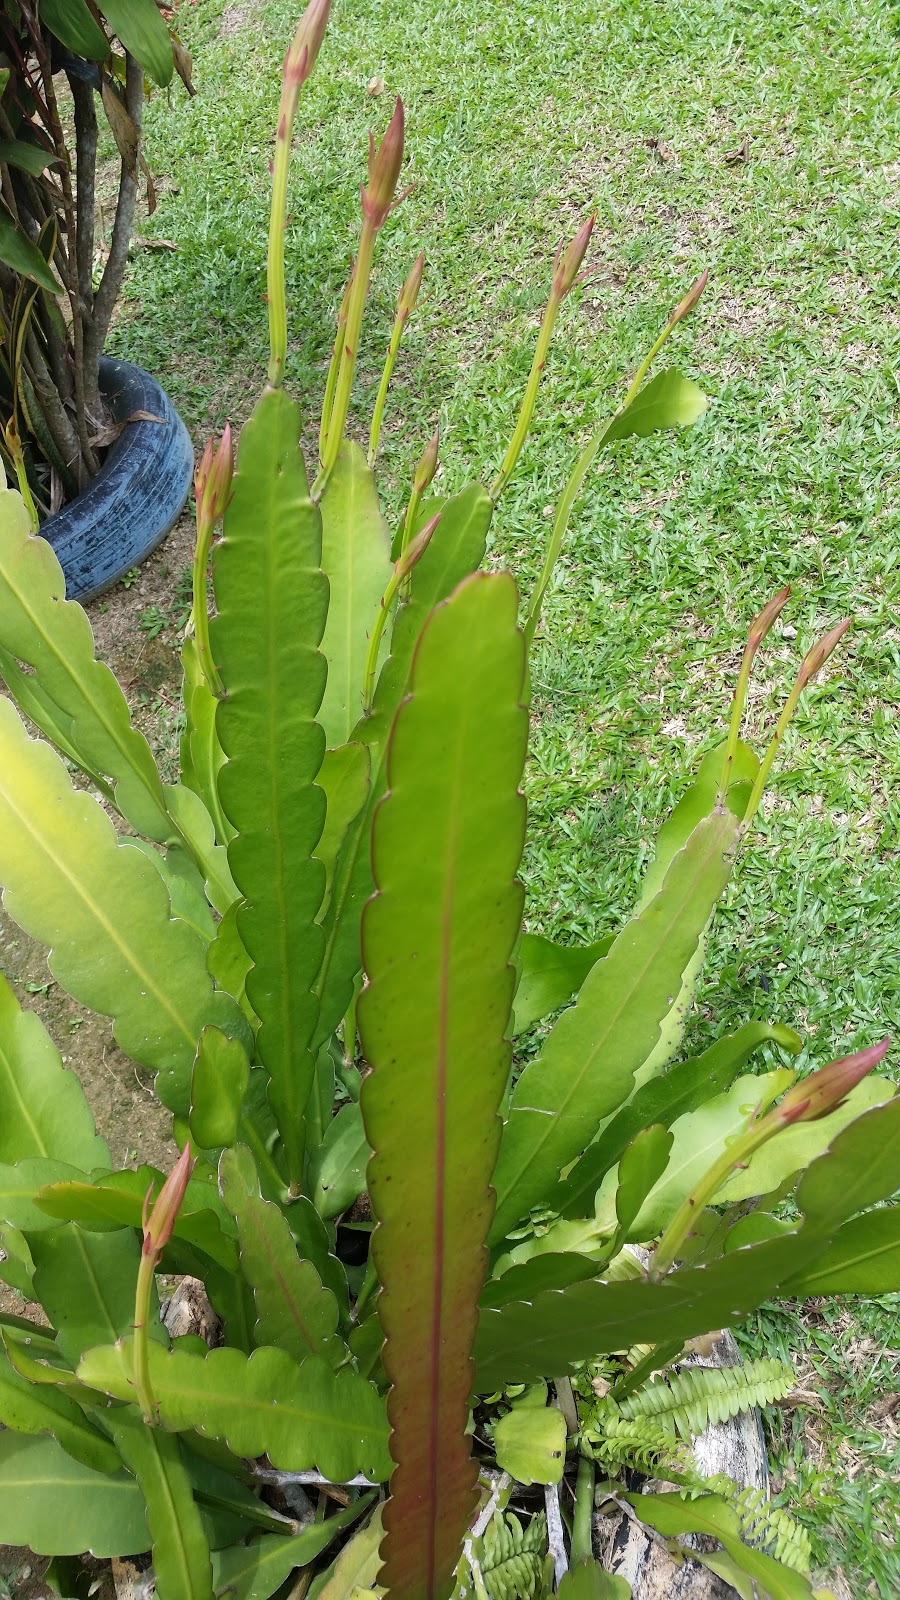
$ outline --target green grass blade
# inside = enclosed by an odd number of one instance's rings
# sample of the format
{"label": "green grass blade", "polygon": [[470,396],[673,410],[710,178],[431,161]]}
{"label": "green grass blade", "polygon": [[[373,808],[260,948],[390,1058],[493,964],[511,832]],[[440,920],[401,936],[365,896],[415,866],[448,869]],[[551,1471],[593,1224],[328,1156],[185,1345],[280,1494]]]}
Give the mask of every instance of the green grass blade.
{"label": "green grass blade", "polygon": [[270,1078],[270,1095],[285,1146],[291,1183],[298,1186],[302,1174],[303,1114],[313,1080],[314,1056],[309,1046],[318,1008],[310,989],[321,962],[323,936],[316,923],[325,884],[325,867],[313,857],[325,822],[325,797],[314,781],[322,762],[325,741],[316,720],[325,684],[326,663],[319,649],[328,609],[328,587],[321,570],[321,519],[311,500],[299,445],[299,410],[283,391],[267,390],[241,433],[232,499],[225,517],[224,538],[215,553],[214,578],[217,618],[211,626],[212,653],[228,692],[217,713],[217,733],[227,759],[217,778],[222,809],[238,833],[228,846],[229,865],[245,901],[237,916],[237,927],[253,966],[247,977],[247,995],[261,1023],[256,1048]]}
{"label": "green grass blade", "polygon": [[377,1305],[385,1339],[382,1362],[392,1386],[388,1402],[395,1467],[385,1519],[383,1580],[396,1600],[449,1595],[462,1537],[473,1508],[476,1470],[465,1433],[477,1299],[485,1273],[491,1173],[499,1139],[498,1109],[506,1086],[511,1050],[506,1038],[514,977],[510,961],[521,918],[522,890],[515,878],[524,836],[524,802],[519,791],[527,733],[524,641],[516,626],[517,593],[510,577],[475,575],[433,612],[417,647],[408,690],[391,734],[386,795],[375,819],[372,865],[377,891],[363,918],[363,955],[369,981],[359,1000],[358,1019],[365,1054],[373,1069],[362,1088],[363,1119],[374,1153],[367,1172],[377,1226],[371,1245],[382,1285]]}
{"label": "green grass blade", "polygon": [[348,442],[343,447],[322,499],[322,563],[330,586],[330,602],[322,649],[328,661],[328,679],[319,715],[329,749],[347,743],[361,714],[364,671],[368,638],[378,607],[392,572],[389,531],[380,509],[374,476],[358,446]]}
{"label": "green grass blade", "polygon": [[532,1206],[550,1194],[562,1168],[587,1148],[601,1120],[629,1097],[635,1073],[652,1053],[713,908],[730,877],[739,824],[731,812],[719,812],[702,821],[673,860],[660,891],[641,914],[622,930],[606,957],[596,964],[582,987],[576,1005],[564,1013],[550,1035],[539,1060],[525,1068],[514,1091],[494,1181],[498,1199],[491,1239],[498,1242]]}
{"label": "green grass blade", "polygon": [[[152,1343],[150,1351],[151,1386],[163,1425],[174,1432],[191,1428],[225,1441],[236,1455],[250,1458],[266,1453],[274,1467],[291,1472],[316,1468],[330,1481],[341,1482],[361,1473],[375,1481],[385,1480],[390,1472],[384,1404],[376,1389],[348,1368],[335,1374],[321,1357],[310,1357],[299,1365],[283,1352],[270,1347],[256,1350],[249,1359],[235,1348],[220,1348],[205,1357],[180,1349],[177,1341],[171,1353]],[[133,1339],[128,1337],[115,1345],[102,1345],[89,1351],[79,1365],[78,1376],[85,1382],[120,1399],[132,1399]]]}
{"label": "green grass blade", "polygon": [[49,747],[30,739],[11,704],[0,701],[0,873],[7,910],[24,929],[52,949],[48,964],[61,985],[79,1002],[113,1019],[117,1042],[136,1061],[158,1072],[157,1091],[165,1104],[183,1114],[188,1110],[190,1075],[202,1026],[214,1022],[230,1033],[245,1027],[237,1005],[230,997],[214,992],[206,967],[204,942],[185,923],[169,919],[169,896],[155,868],[137,850],[120,846],[110,820],[95,799],[74,789],[63,763]]}

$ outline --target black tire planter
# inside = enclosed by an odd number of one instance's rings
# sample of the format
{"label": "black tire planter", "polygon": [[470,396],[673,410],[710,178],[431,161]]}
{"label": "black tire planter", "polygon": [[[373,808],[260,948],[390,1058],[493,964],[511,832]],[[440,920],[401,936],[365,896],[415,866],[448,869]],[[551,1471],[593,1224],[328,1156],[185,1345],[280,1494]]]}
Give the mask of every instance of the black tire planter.
{"label": "black tire planter", "polygon": [[162,420],[130,422],[109,450],[99,473],[76,499],[44,521],[39,532],[53,547],[65,574],[67,599],[88,600],[106,590],[151,553],[171,529],[185,505],[192,481],[194,457],[187,429],[160,385],[146,371],[125,361],[104,357],[100,364],[100,388],[113,420],[124,422],[137,411]]}

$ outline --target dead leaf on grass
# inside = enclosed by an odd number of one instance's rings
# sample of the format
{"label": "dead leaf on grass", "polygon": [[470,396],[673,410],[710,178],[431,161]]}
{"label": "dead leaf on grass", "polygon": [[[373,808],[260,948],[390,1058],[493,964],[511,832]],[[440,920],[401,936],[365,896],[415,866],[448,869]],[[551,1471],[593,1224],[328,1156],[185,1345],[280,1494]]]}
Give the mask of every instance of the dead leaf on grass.
{"label": "dead leaf on grass", "polygon": [[733,150],[726,153],[725,158],[726,163],[732,165],[745,163],[749,160],[750,140],[749,135],[744,135],[738,146]]}

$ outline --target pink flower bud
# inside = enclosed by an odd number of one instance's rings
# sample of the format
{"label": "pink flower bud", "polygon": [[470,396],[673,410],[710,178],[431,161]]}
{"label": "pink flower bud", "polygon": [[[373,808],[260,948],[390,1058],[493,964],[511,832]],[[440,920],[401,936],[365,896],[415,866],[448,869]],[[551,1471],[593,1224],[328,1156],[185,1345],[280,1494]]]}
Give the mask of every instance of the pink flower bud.
{"label": "pink flower bud", "polygon": [[689,314],[696,306],[707,284],[709,275],[709,269],[705,268],[669,318],[669,328],[674,327]]}
{"label": "pink flower bud", "polygon": [[748,647],[755,652],[766,636],[790,597],[790,586],[787,585],[767,603],[751,623],[748,635]]}
{"label": "pink flower bud", "polygon": [[797,690],[803,689],[821,669],[843,636],[851,625],[852,619],[848,618],[843,620],[827,633],[809,651],[801,664],[796,686]]}
{"label": "pink flower bud", "polygon": [[784,1124],[819,1120],[840,1107],[850,1092],[885,1056],[892,1041],[887,1037],[877,1044],[835,1061],[816,1071],[793,1086],[769,1115],[772,1119]]}
{"label": "pink flower bud", "polygon": [[368,185],[362,189],[362,203],[365,216],[377,230],[382,226],[388,215],[393,201],[402,164],[404,144],[404,107],[398,95],[390,123],[377,150],[371,132],[369,138]]}
{"label": "pink flower bud", "polygon": [[396,576],[403,578],[408,577],[428,546],[440,522],[442,513],[438,512],[423,526],[411,541],[395,565]]}
{"label": "pink flower bud", "polygon": [[234,454],[230,425],[227,421],[217,448],[212,440],[208,441],[194,477],[198,524],[213,524],[225,514],[230,498],[234,468]]}
{"label": "pink flower bud", "polygon": [[298,90],[312,73],[328,22],[331,0],[311,0],[298,26],[285,58],[284,67],[284,82]]}
{"label": "pink flower bud", "polygon": [[413,492],[421,496],[431,483],[437,470],[440,438],[440,430],[438,425],[425,448],[415,469],[413,477]]}
{"label": "pink flower bud", "polygon": [[166,1179],[148,1217],[147,1212],[149,1192],[144,1207],[142,1256],[159,1256],[172,1235],[177,1214],[182,1203],[195,1161],[191,1159],[190,1146],[187,1142],[178,1161]]}
{"label": "pink flower bud", "polygon": [[404,284],[397,301],[397,311],[405,322],[415,309],[422,280],[425,259],[423,250],[418,256]]}
{"label": "pink flower bud", "polygon": [[561,247],[556,260],[553,282],[553,290],[560,299],[569,293],[576,281],[588,247],[597,216],[593,212],[564,251]]}

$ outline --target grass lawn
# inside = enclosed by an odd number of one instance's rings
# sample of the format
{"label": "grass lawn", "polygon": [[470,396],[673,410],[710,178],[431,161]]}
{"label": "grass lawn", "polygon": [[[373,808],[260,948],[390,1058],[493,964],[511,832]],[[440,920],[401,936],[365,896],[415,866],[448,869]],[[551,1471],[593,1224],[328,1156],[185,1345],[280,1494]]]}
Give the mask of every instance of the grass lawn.
{"label": "grass lawn", "polygon": [[[533,436],[495,522],[495,549],[529,589],[540,563],[548,510],[589,427],[615,405],[624,379],[690,281],[707,264],[712,282],[698,312],[671,343],[672,357],[712,398],[706,417],[688,433],[621,446],[592,478],[549,600],[535,667],[527,884],[532,925],[562,939],[594,938],[613,927],[631,900],[657,826],[705,746],[721,736],[746,623],[765,597],[789,580],[795,598],[766,650],[750,712],[759,739],[813,636],[849,612],[856,624],[837,662],[796,719],[757,833],[718,918],[689,1044],[698,1045],[755,1014],[794,1024],[806,1035],[805,1065],[900,1031],[900,917],[897,912],[900,745],[900,458],[895,430],[900,374],[897,262],[900,11],[881,0],[632,1],[617,5],[591,0],[336,0],[333,24],[301,109],[287,248],[292,331],[289,386],[309,407],[311,433],[355,229],[367,127],[384,127],[396,91],[408,106],[408,197],[385,229],[358,388],[361,418],[371,407],[398,289],[421,243],[427,250],[426,292],[406,337],[385,430],[382,475],[398,512],[414,459],[440,417],[445,486],[495,471],[515,417],[557,241],[595,207],[594,276],[565,305]],[[194,60],[197,98],[157,95],[147,112],[147,153],[161,196],[141,234],[174,242],[178,251],[137,249],[114,347],[160,374],[196,435],[244,417],[265,373],[264,268],[269,159],[281,56],[302,0],[237,5],[203,0],[178,12]],[[900,1296],[860,1304],[765,1310],[746,1337],[753,1349],[790,1350],[816,1409],[776,1414],[772,1434],[778,1480],[802,1490],[816,1560],[842,1595],[900,1593],[898,1413],[890,1409],[900,1361]]]}

